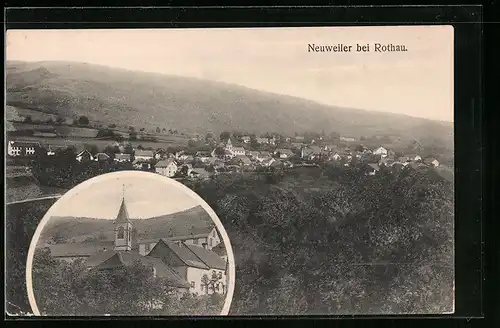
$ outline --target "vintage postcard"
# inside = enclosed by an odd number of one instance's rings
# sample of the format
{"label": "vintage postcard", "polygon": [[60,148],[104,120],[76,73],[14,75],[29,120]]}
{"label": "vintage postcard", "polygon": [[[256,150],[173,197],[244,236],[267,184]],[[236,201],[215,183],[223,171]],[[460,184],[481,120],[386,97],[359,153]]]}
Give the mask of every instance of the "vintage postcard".
{"label": "vintage postcard", "polygon": [[[21,315],[89,315],[372,315],[437,314],[454,313],[455,291],[454,246],[454,181],[453,26],[432,26],[69,30],[8,30],[6,40],[6,294],[7,313]],[[155,185],[140,173],[183,185],[208,206],[202,209]],[[120,182],[108,177],[128,173],[131,181]],[[112,284],[122,275],[127,277],[127,285]],[[149,274],[140,279],[140,265]],[[57,293],[69,297],[64,301],[56,298]]]}

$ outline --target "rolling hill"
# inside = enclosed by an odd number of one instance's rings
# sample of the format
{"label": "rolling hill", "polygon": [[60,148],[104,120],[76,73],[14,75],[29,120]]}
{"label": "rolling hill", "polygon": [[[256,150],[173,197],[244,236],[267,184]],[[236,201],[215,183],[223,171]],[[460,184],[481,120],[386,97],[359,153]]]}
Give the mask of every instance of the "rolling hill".
{"label": "rolling hill", "polygon": [[[144,219],[131,219],[134,227],[137,228],[138,238],[156,239],[184,234],[188,231],[195,234],[205,230],[208,227],[216,227],[209,215],[200,205],[193,208],[180,212],[167,215]],[[43,244],[46,240],[56,235],[69,241],[80,242],[90,238],[109,240],[114,240],[114,220],[109,220],[84,217],[60,217],[52,217],[44,228],[40,236],[39,243]]]}
{"label": "rolling hill", "polygon": [[298,98],[259,91],[240,86],[190,78],[132,71],[82,63],[62,62],[39,62],[33,63],[10,61],[6,64],[7,105],[73,118],[84,115],[92,121],[107,124],[151,128],[158,126],[196,133],[228,131],[240,131],[260,133],[275,132],[291,135],[311,131],[338,132],[343,135],[357,137],[375,135],[393,135],[435,144],[439,143],[449,147],[453,145],[453,124],[400,115],[329,106]]}

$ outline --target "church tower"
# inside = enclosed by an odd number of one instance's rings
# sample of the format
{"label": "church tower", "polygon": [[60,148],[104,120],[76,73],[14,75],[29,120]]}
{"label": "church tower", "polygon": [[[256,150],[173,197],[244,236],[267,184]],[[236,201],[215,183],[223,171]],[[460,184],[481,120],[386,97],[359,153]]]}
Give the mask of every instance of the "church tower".
{"label": "church tower", "polygon": [[117,251],[128,251],[132,250],[132,233],[133,227],[131,222],[129,216],[124,197],[123,195],[120,208],[116,218],[114,222],[115,226],[115,242],[114,249]]}

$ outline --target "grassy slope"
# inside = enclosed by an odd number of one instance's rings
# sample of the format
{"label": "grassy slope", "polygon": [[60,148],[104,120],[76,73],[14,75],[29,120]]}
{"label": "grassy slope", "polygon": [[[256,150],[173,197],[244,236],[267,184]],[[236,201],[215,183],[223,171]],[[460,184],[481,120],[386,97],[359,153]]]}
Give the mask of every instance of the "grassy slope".
{"label": "grassy slope", "polygon": [[260,133],[272,131],[290,134],[307,131],[336,131],[342,134],[359,137],[363,135],[393,134],[418,139],[424,138],[452,145],[452,124],[426,120],[405,116],[326,106],[307,100],[258,91],[243,87],[196,79],[122,70],[87,64],[54,62],[29,63],[17,62],[7,62],[7,104],[14,106],[37,110],[66,117],[88,116],[91,120],[106,124],[114,123],[122,126],[174,128],[183,131],[199,132],[229,130],[240,130]]}
{"label": "grassy slope", "polygon": [[[45,227],[40,238],[43,241],[57,234],[66,238],[70,241],[74,238],[74,242],[80,242],[90,237],[97,237],[103,232],[106,236],[106,240],[113,240],[114,236],[114,229],[113,220],[109,220],[89,218],[82,217],[78,218],[72,217],[53,217]],[[188,223],[189,218],[195,216],[200,216],[211,222],[211,219],[203,208],[198,206],[192,209],[169,215],[159,217],[144,219],[134,219],[133,223],[140,236],[147,232],[147,238],[161,238],[169,235],[168,231],[169,225],[165,223],[174,218],[177,220],[175,221],[184,220]]]}

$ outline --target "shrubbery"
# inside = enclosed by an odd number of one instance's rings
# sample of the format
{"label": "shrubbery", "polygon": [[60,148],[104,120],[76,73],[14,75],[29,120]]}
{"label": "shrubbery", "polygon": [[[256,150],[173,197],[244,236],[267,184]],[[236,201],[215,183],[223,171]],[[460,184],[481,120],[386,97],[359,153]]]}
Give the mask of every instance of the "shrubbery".
{"label": "shrubbery", "polygon": [[452,310],[453,266],[453,186],[430,171],[405,170],[398,174],[385,174],[366,176],[360,171],[350,168],[333,168],[326,169],[310,169],[288,174],[278,182],[258,177],[222,176],[210,181],[190,185],[213,207],[230,236],[236,259],[237,282],[231,310],[232,314],[359,314],[402,312],[411,313],[443,312]]}
{"label": "shrubbery", "polygon": [[38,249],[33,262],[33,289],[39,311],[45,315],[102,315],[106,314],[115,315],[217,315],[221,312],[224,299],[221,295],[198,296],[187,293],[179,299],[174,290],[162,279],[153,277],[150,270],[139,262],[129,266],[106,271],[98,270],[87,270],[80,260],[70,263],[57,261],[52,258],[48,250]]}

